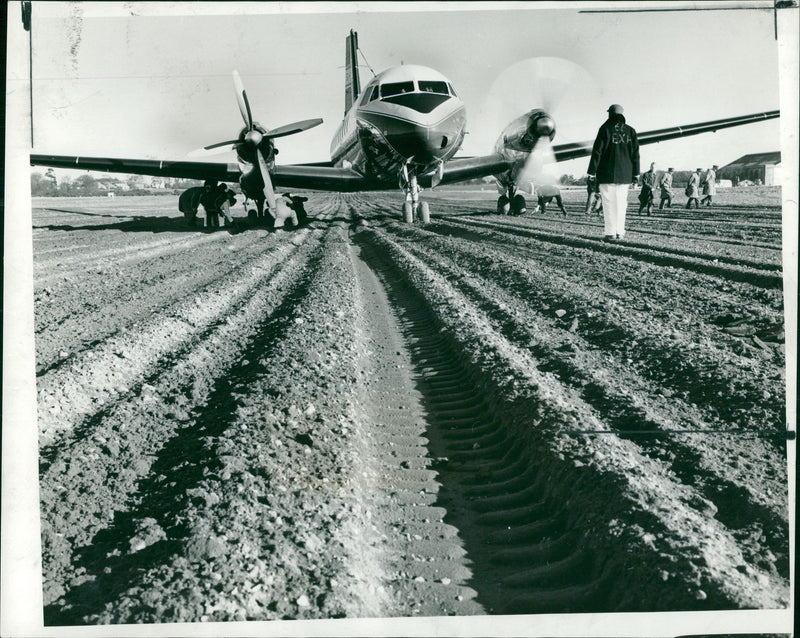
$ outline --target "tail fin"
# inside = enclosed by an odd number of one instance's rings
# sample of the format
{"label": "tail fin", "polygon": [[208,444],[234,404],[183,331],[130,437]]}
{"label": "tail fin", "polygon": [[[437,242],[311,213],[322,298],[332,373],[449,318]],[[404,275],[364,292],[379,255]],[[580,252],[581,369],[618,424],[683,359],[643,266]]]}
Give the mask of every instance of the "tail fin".
{"label": "tail fin", "polygon": [[349,111],[361,91],[357,56],[358,46],[357,33],[351,29],[349,35],[346,39],[346,57],[345,98],[345,115]]}

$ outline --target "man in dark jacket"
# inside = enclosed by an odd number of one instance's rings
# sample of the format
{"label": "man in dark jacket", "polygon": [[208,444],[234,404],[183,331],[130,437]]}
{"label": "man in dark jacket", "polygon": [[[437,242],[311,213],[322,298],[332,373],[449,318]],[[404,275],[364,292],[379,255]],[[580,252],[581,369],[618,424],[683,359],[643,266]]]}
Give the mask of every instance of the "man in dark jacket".
{"label": "man in dark jacket", "polygon": [[649,217],[651,215],[654,201],[654,195],[657,179],[657,174],[655,170],[655,163],[651,163],[649,170],[642,174],[642,184],[639,199],[640,204],[638,214],[642,214],[645,209]]}
{"label": "man in dark jacket", "polygon": [[608,108],[608,119],[600,128],[594,143],[587,174],[591,176],[595,176],[599,185],[603,207],[605,240],[612,241],[624,237],[628,187],[637,181],[639,173],[639,145],[636,131],[626,123],[621,105],[615,104]]}

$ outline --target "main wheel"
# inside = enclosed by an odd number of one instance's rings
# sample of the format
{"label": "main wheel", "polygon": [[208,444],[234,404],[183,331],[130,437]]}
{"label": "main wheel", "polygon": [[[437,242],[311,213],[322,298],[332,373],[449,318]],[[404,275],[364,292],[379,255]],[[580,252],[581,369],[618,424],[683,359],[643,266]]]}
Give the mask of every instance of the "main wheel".
{"label": "main wheel", "polygon": [[430,218],[429,207],[428,203],[423,201],[419,203],[419,218],[422,223],[426,224],[430,222]]}
{"label": "main wheel", "polygon": [[412,203],[407,201],[403,205],[403,218],[406,223],[413,223],[414,215]]}
{"label": "main wheel", "polygon": [[502,215],[508,215],[510,211],[510,205],[508,197],[503,195],[498,198],[497,205],[497,214]]}
{"label": "main wheel", "polygon": [[526,203],[525,198],[521,194],[517,194],[512,198],[511,203],[511,214],[516,215],[521,215],[526,213]]}
{"label": "main wheel", "polygon": [[254,209],[250,209],[247,213],[247,217],[249,222],[254,224],[257,223],[258,219],[258,214],[256,210]]}

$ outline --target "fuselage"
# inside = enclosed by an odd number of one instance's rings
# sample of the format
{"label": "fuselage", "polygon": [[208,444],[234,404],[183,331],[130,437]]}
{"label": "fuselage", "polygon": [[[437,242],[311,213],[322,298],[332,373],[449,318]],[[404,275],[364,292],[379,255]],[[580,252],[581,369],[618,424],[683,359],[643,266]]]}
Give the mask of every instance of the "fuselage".
{"label": "fuselage", "polygon": [[441,73],[426,67],[415,65],[404,65],[386,69],[368,83],[346,114],[331,143],[331,159],[336,167],[349,167],[386,185],[397,186],[398,175],[406,171],[420,176],[435,172],[442,163],[453,157],[460,147],[465,136],[466,114],[464,104],[455,92],[451,84]]}

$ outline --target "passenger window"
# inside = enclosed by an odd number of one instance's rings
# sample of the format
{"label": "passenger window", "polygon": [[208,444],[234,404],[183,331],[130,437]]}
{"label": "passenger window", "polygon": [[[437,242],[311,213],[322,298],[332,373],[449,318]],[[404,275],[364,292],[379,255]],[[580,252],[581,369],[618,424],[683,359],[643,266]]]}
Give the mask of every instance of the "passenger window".
{"label": "passenger window", "polygon": [[380,86],[380,93],[381,97],[387,97],[400,94],[409,93],[414,91],[414,83],[410,81],[406,82],[388,83]]}
{"label": "passenger window", "polygon": [[447,95],[448,93],[447,83],[442,81],[430,81],[420,80],[418,83],[421,92],[434,93]]}

